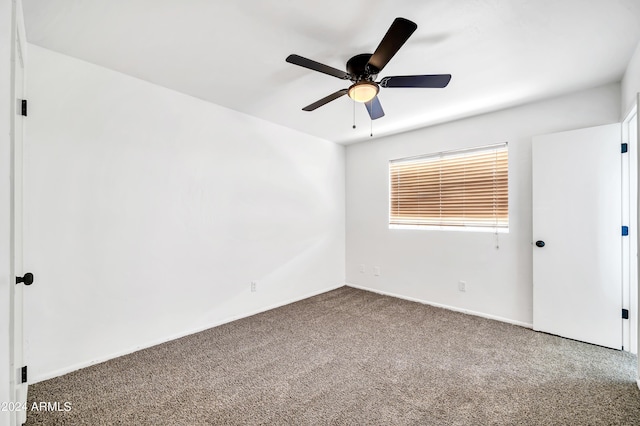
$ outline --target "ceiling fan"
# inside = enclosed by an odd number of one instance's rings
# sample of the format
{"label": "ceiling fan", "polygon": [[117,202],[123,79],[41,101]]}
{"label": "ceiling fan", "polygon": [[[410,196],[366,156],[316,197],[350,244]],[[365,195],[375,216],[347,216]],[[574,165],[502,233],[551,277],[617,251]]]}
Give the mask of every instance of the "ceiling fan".
{"label": "ceiling fan", "polygon": [[358,54],[349,59],[346,64],[346,72],[295,54],[290,55],[286,58],[287,62],[345,80],[350,80],[353,84],[348,88],[339,90],[303,108],[303,111],[312,111],[346,94],[354,101],[364,103],[372,120],[380,118],[385,115],[380,102],[377,96],[380,88],[443,88],[447,86],[451,78],[451,74],[397,76],[385,77],[378,82],[374,81],[377,76],[413,33],[417,28],[417,24],[404,18],[398,17],[394,21],[373,54]]}

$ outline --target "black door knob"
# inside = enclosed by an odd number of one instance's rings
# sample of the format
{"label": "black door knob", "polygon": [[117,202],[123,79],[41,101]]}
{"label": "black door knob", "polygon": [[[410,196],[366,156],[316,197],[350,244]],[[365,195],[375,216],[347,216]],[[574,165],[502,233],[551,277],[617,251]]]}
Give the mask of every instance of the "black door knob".
{"label": "black door knob", "polygon": [[16,284],[23,283],[28,286],[29,285],[31,285],[34,281],[34,275],[31,273],[27,273],[23,276],[25,277],[16,277]]}
{"label": "black door knob", "polygon": [[536,241],[535,245],[538,247],[543,247],[545,246],[545,242],[541,240],[537,240],[539,241]]}

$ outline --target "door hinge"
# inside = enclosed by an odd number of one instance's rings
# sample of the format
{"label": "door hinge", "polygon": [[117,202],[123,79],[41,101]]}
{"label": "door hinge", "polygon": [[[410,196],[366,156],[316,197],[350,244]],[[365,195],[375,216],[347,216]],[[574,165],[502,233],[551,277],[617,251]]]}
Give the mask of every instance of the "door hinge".
{"label": "door hinge", "polygon": [[625,319],[629,319],[629,310],[627,309],[622,309],[622,318]]}
{"label": "door hinge", "polygon": [[21,115],[26,117],[27,115],[27,100],[23,99],[22,101],[21,99]]}
{"label": "door hinge", "polygon": [[621,146],[621,153],[627,153],[628,151],[628,143],[622,143]]}
{"label": "door hinge", "polygon": [[23,366],[21,369],[21,383],[26,383],[27,381],[27,366]]}
{"label": "door hinge", "polygon": [[628,236],[629,234],[629,230],[628,226],[622,226],[622,236]]}

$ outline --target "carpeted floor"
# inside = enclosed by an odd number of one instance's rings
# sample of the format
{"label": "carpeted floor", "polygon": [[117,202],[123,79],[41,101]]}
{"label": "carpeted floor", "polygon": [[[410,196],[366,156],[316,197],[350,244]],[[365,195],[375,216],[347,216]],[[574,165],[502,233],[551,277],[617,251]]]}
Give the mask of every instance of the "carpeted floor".
{"label": "carpeted floor", "polygon": [[30,386],[29,407],[35,402],[71,402],[71,411],[29,411],[27,425],[229,425],[252,424],[275,425],[376,425],[640,425],[640,392],[636,385],[636,357],[629,354],[540,333],[520,327],[345,287],[337,290],[65,375]]}

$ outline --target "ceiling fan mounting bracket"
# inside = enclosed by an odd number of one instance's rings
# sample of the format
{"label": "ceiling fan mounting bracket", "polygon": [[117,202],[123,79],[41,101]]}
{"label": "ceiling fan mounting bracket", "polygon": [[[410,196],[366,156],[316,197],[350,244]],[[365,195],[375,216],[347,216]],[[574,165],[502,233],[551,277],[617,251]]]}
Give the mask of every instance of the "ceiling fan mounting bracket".
{"label": "ceiling fan mounting bracket", "polygon": [[352,81],[357,82],[363,80],[373,81],[377,74],[377,70],[373,70],[370,64],[368,64],[370,57],[371,59],[372,54],[368,53],[363,54],[355,55],[347,61],[346,66],[347,71],[352,77]]}

